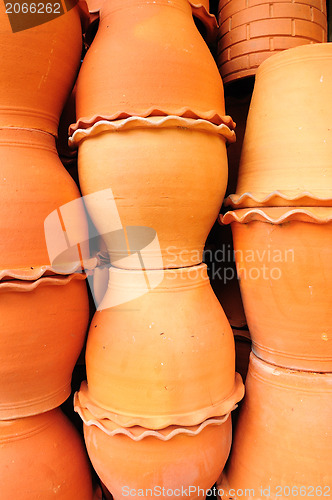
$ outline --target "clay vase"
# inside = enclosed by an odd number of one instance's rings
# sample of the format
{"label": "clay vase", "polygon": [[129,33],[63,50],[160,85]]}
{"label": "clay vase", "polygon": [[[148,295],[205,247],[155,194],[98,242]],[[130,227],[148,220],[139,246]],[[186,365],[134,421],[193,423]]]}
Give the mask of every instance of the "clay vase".
{"label": "clay vase", "polygon": [[[210,417],[223,415],[231,410],[243,396],[243,386],[240,375],[235,375],[235,355],[232,331],[221,307],[210,286],[206,270],[206,264],[194,267],[162,271],[129,271],[110,267],[108,291],[91,323],[86,350],[86,360],[88,387],[83,383],[81,390],[94,405],[93,413],[101,419],[105,409],[116,424],[126,427],[138,425],[156,430],[171,425],[195,425]],[[200,306],[204,303],[204,311]]]}
{"label": "clay vase", "polygon": [[217,126],[203,120],[174,117],[131,118],[112,122],[102,121],[87,130],[78,130],[73,136],[71,141],[79,146],[79,170],[80,186],[88,212],[107,246],[111,261],[115,266],[127,268],[142,268],[137,258],[137,252],[141,252],[145,268],[184,267],[201,263],[204,244],[210,230],[218,215],[227,184],[227,170],[226,139],[234,141],[234,133],[224,124]]}
{"label": "clay vase", "polygon": [[294,498],[301,495],[317,498],[329,495],[332,482],[332,458],[331,454],[332,438],[331,422],[332,414],[332,375],[288,370],[273,366],[262,361],[252,354],[246,384],[246,394],[235,433],[230,460],[219,484],[220,496],[224,499],[232,498],[236,500],[242,497],[241,490],[246,492],[246,498],[262,500],[268,498]]}
{"label": "clay vase", "polygon": [[260,64],[274,54],[283,50],[314,43],[327,41],[327,22],[326,1],[310,0],[306,1],[298,0],[290,0],[271,2],[267,0],[250,1],[242,0],[219,0],[219,35],[217,61],[224,83],[231,83],[247,77],[255,75]]}
{"label": "clay vase", "polygon": [[[7,277],[18,279],[36,279],[46,272],[54,269],[59,273],[69,274],[81,268],[81,258],[89,256],[85,243],[89,240],[85,212],[78,188],[63,167],[57,155],[54,137],[47,133],[31,130],[5,128],[0,130],[0,227],[2,236],[0,240],[0,279]],[[60,258],[58,267],[56,258],[59,253]],[[81,249],[77,247],[82,242]]]}
{"label": "clay vase", "polygon": [[0,467],[2,472],[1,477],[1,495],[4,500],[14,499],[27,500],[37,499],[50,500],[54,499],[69,500],[77,499],[84,500],[92,500],[99,497],[94,497],[90,468],[81,438],[70,422],[58,409],[43,414],[21,419],[6,421],[0,421]]}
{"label": "clay vase", "polygon": [[226,203],[236,207],[275,206],[329,206],[332,202],[331,184],[332,180],[331,156],[332,152],[332,140],[330,136],[330,118],[332,111],[332,102],[330,92],[332,81],[332,45],[329,43],[309,45],[300,47],[275,55],[262,64],[258,72],[249,111],[240,164],[236,193],[227,198]]}
{"label": "clay vase", "polygon": [[225,113],[222,81],[212,55],[198,31],[193,21],[191,7],[187,0],[113,0],[109,2],[103,2],[100,9],[100,23],[98,32],[83,62],[77,82],[77,123],[72,128],[72,132],[78,128],[88,128],[100,119],[115,120],[130,116],[173,115],[195,118],[204,118],[217,124],[224,123]]}
{"label": "clay vase", "polygon": [[1,331],[0,344],[0,420],[13,419],[47,411],[61,405],[71,394],[71,375],[84,342],[89,316],[87,291],[84,276],[76,274],[66,277],[45,277],[33,282],[14,280],[0,283],[0,327]]}
{"label": "clay vase", "polygon": [[[19,19],[23,24],[19,27],[12,27],[10,23],[11,16],[6,14],[4,1],[0,6],[0,80],[1,84],[0,109],[0,127],[14,127],[38,129],[48,132],[56,136],[61,113],[73,85],[80,63],[82,47],[82,30],[81,23],[84,19],[86,6],[84,2],[80,0],[78,4],[63,14],[47,22],[45,14],[31,14],[27,17],[31,19],[38,15],[41,24],[24,27],[24,21],[27,16],[22,13],[13,17]],[[44,7],[38,6],[39,10]]]}
{"label": "clay vase", "polygon": [[277,365],[293,369],[323,372],[332,372],[332,324],[330,310],[332,295],[330,283],[332,275],[332,249],[331,245],[332,225],[332,208],[295,208],[277,207],[260,209],[245,209],[229,212],[223,217],[223,224],[231,223],[234,241],[235,256],[243,302],[247,320],[253,343],[253,350],[260,358]]}
{"label": "clay vase", "polygon": [[[130,497],[134,499],[152,497],[171,498],[184,497],[183,490],[187,490],[187,498],[205,498],[205,492],[211,488],[223,469],[229,453],[231,444],[231,420],[230,415],[208,420],[199,425],[188,427],[170,426],[159,431],[154,431],[136,426],[129,429],[120,428],[110,420],[106,418],[99,420],[88,410],[85,403],[75,396],[75,409],[83,418],[85,441],[89,456],[98,475],[116,500],[125,498],[131,489]],[[147,489],[152,489],[149,494],[143,494]]]}

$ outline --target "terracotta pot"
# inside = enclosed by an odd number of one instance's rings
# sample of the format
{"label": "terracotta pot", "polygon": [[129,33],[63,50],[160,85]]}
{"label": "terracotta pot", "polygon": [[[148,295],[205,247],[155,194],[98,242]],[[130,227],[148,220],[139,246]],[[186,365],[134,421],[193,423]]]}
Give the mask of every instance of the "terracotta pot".
{"label": "terracotta pot", "polygon": [[236,194],[229,197],[225,202],[237,207],[260,206],[323,206],[332,204],[332,171],[330,159],[332,152],[332,141],[329,130],[332,105],[330,90],[332,83],[332,45],[329,43],[309,45],[293,49],[274,56],[265,62],[259,69],[249,111],[240,165]]}
{"label": "terracotta pot", "polygon": [[315,0],[301,1],[293,1],[289,0],[276,2],[270,2],[266,0],[255,1],[237,0],[227,1],[221,0],[219,4],[219,22],[218,65],[224,82],[228,83],[255,74],[260,64],[276,52],[305,44],[327,41],[327,26],[326,3]]}
{"label": "terracotta pot", "polygon": [[279,498],[284,499],[299,496],[312,496],[316,498],[329,495],[332,482],[332,458],[331,454],[332,438],[331,422],[332,414],[332,374],[308,373],[281,369],[261,361],[252,354],[246,384],[246,393],[235,434],[230,461],[219,485],[226,493],[220,497],[237,499],[242,497],[240,489],[247,491],[246,498],[250,499]]}
{"label": "terracotta pot", "polygon": [[[84,244],[88,239],[88,234],[85,213],[78,188],[63,167],[57,155],[54,137],[47,133],[30,130],[7,128],[0,130],[0,227],[2,236],[0,240],[0,278],[9,277],[20,279],[36,279],[48,270],[54,269],[58,272],[69,274],[81,266],[81,257],[88,257],[88,250]],[[60,254],[59,266],[49,255],[53,250]],[[82,242],[80,253],[77,244]],[[66,205],[75,200],[74,204]],[[48,217],[53,211],[53,216]]]}
{"label": "terracotta pot", "polygon": [[[82,9],[86,8],[85,3],[80,0],[78,5],[50,21],[45,23],[47,16],[42,14],[30,15],[29,20],[39,15],[41,24],[23,30],[24,26],[19,27],[19,31],[13,31],[9,19],[19,18],[20,22],[24,23],[24,14],[14,16],[7,15],[5,11],[5,3],[1,1],[0,10],[0,79],[1,83],[0,110],[0,127],[14,127],[40,129],[57,136],[58,124],[62,109],[73,85],[79,67],[82,48],[82,31],[81,22],[84,16]],[[46,3],[43,8],[38,5],[38,9],[46,10]]]}
{"label": "terracotta pot", "polygon": [[[227,184],[227,170],[226,139],[234,140],[234,132],[224,125],[217,126],[203,120],[194,120],[176,117],[163,117],[135,118],[112,122],[101,121],[88,130],[77,130],[71,141],[79,145],[79,170],[80,186],[85,199],[85,204],[94,223],[106,243],[112,263],[118,267],[131,268],[141,268],[136,252],[142,252],[145,268],[178,267],[191,266],[202,262],[203,247],[208,234],[218,215]],[[128,260],[128,252],[137,256]],[[128,233],[125,240],[124,231]]]}
{"label": "terracotta pot", "polygon": [[175,115],[193,118],[203,118],[218,124],[225,122],[225,114],[222,81],[212,55],[194,24],[192,13],[188,0],[115,0],[102,3],[98,32],[84,60],[77,83],[77,112],[78,122],[72,128],[72,132],[78,128],[87,128],[101,119],[114,120],[130,116]]}
{"label": "terracotta pot", "polygon": [[58,409],[47,413],[22,419],[0,422],[0,466],[2,471],[1,478],[1,495],[4,500],[18,498],[22,500],[42,499],[47,500],[55,499],[68,500],[78,499],[83,500],[93,500],[94,496],[93,492],[90,468],[81,438],[68,419]]}
{"label": "terracotta pot", "polygon": [[289,368],[313,371],[332,372],[332,324],[329,306],[332,300],[330,281],[332,274],[332,250],[331,245],[332,223],[332,208],[278,208],[245,209],[227,213],[223,219],[224,224],[231,223],[234,241],[235,255],[244,307],[249,328],[253,342],[253,351],[261,358],[271,363]]}
{"label": "terracotta pot", "polygon": [[[130,497],[136,499],[142,497],[161,498],[176,498],[181,496],[177,490],[181,492],[185,489],[189,498],[205,498],[204,492],[212,487],[222,470],[229,454],[231,443],[231,419],[229,415],[208,420],[196,426],[179,428],[174,425],[158,431],[153,431],[136,426],[129,429],[120,428],[109,419],[98,420],[85,406],[85,402],[76,396],[75,401],[75,408],[83,418],[85,440],[89,455],[95,469],[103,482],[112,493],[114,500],[122,499],[128,496],[127,490],[131,492]],[[151,493],[143,495],[147,489],[152,489]]]}
{"label": "terracotta pot", "polygon": [[[93,410],[100,418],[104,408],[112,413],[112,420],[123,427],[139,425],[152,429],[157,429],[172,425],[195,425],[210,417],[224,415],[243,397],[243,385],[240,377],[235,375],[235,355],[232,331],[221,307],[211,289],[207,275],[206,266],[202,265],[194,267],[162,271],[129,271],[111,268],[108,290],[91,323],[86,354],[88,389],[84,383],[81,389],[97,407]],[[205,303],[203,312],[200,306]]]}
{"label": "terracotta pot", "polygon": [[0,344],[0,420],[13,419],[47,411],[61,405],[71,394],[71,375],[83,345],[88,323],[88,298],[84,276],[76,274],[68,277],[45,277],[33,282],[20,281],[16,280],[0,283],[0,327],[1,331]]}

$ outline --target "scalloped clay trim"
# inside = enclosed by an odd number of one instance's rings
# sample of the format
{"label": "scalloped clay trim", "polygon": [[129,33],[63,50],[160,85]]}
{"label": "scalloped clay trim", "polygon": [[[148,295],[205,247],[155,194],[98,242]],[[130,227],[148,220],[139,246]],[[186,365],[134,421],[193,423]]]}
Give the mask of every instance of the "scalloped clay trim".
{"label": "scalloped clay trim", "polygon": [[193,16],[197,17],[204,25],[207,31],[206,35],[207,43],[213,43],[216,39],[218,35],[219,24],[215,16],[209,12],[205,5],[201,3],[196,3],[189,0],[189,2],[191,5]]}
{"label": "scalloped clay trim", "polygon": [[98,257],[92,257],[92,258],[83,260],[84,269],[82,271],[82,267],[81,263],[74,263],[71,267],[69,266],[65,271],[61,272],[59,270],[55,270],[51,265],[36,266],[32,266],[28,268],[6,269],[0,270],[0,281],[18,280],[22,280],[33,281],[37,280],[43,276],[53,276],[58,275],[62,276],[71,275],[75,273],[79,275],[83,273],[88,274],[96,268],[99,264]]}
{"label": "scalloped clay trim", "polygon": [[297,221],[321,224],[332,222],[332,207],[268,207],[266,208],[250,208],[227,212],[224,216],[220,216],[220,222],[225,225],[235,222],[245,224],[253,221],[257,221],[279,225],[289,222]]}
{"label": "scalloped clay trim", "polygon": [[41,287],[49,285],[61,286],[69,283],[74,280],[84,280],[88,277],[84,274],[73,273],[75,274],[68,275],[58,276],[60,275],[46,276],[42,277],[35,281],[24,281],[16,280],[6,281],[0,282],[0,293],[5,291],[6,292],[10,291],[17,292],[29,292]]}
{"label": "scalloped clay trim", "polygon": [[291,194],[287,194],[282,191],[277,190],[271,193],[258,195],[248,192],[240,195],[236,194],[232,194],[227,197],[224,202],[224,206],[230,206],[236,208],[245,208],[255,206],[268,206],[272,207],[281,205],[280,201],[296,203],[297,206],[332,206],[332,197],[327,198],[318,195],[313,192],[305,191],[300,193],[294,192]]}
{"label": "scalloped clay trim", "polygon": [[158,430],[152,430],[137,426],[132,427],[129,429],[120,427],[108,418],[100,419],[96,418],[88,409],[81,405],[79,393],[76,392],[74,396],[74,409],[80,416],[85,425],[90,426],[96,426],[106,434],[111,437],[118,435],[126,436],[135,441],[140,441],[145,438],[149,437],[153,437],[162,441],[168,441],[178,435],[196,436],[204,430],[208,426],[212,425],[219,426],[226,422],[230,415],[230,412],[227,414],[220,417],[211,418],[196,426],[184,427],[179,427],[174,425]]}
{"label": "scalloped clay trim", "polygon": [[130,117],[126,119],[113,121],[101,120],[95,123],[92,127],[85,129],[77,129],[69,139],[70,146],[77,146],[83,140],[92,136],[95,136],[104,132],[118,132],[136,129],[144,129],[144,128],[160,130],[162,128],[182,128],[201,131],[220,135],[230,142],[235,142],[236,138],[234,130],[232,130],[225,124],[216,125],[208,121],[200,119],[195,120],[171,115],[163,117]]}
{"label": "scalloped clay trim", "polygon": [[218,416],[223,416],[233,410],[238,402],[244,397],[244,387],[241,375],[236,372],[234,388],[231,394],[226,398],[220,402],[209,407],[184,414],[175,414],[146,416],[138,415],[130,415],[120,414],[113,410],[104,409],[93,401],[90,396],[86,382],[82,382],[77,401],[79,401],[81,406],[90,412],[96,420],[109,420],[120,427],[133,427],[138,426],[156,430],[165,428],[172,425],[181,426],[192,426],[211,418]]}
{"label": "scalloped clay trim", "polygon": [[228,126],[232,130],[237,126],[229,115],[221,116],[213,110],[205,112],[200,116],[186,107],[182,107],[177,110],[169,112],[171,110],[160,110],[155,108],[151,108],[140,114],[133,116],[123,111],[116,112],[112,115],[95,115],[89,118],[87,117],[80,118],[75,124],[70,125],[69,130],[69,135],[73,135],[76,130],[90,128],[96,123],[102,121],[115,122],[113,121],[124,120],[130,118],[138,119],[136,118],[164,117],[168,118],[168,117],[198,120],[205,120],[214,124],[219,125],[223,124]]}

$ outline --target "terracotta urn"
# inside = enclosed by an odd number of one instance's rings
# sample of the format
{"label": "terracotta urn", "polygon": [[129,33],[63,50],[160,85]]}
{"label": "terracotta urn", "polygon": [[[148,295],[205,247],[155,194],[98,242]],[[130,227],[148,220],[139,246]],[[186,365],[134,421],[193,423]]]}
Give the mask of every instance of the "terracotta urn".
{"label": "terracotta urn", "polygon": [[[61,15],[57,15],[56,11],[63,8],[61,4],[38,4],[38,12],[24,14],[23,5],[0,2],[0,79],[1,85],[0,108],[0,127],[14,127],[38,129],[56,135],[60,116],[77,74],[80,63],[82,48],[82,28],[81,23],[85,18],[86,3],[81,0],[74,7],[66,11]],[[45,23],[50,6],[54,8],[54,18]],[[29,21],[39,16],[40,24],[30,26]],[[28,5],[29,9],[36,8],[36,4]],[[8,11],[12,10],[12,14],[6,14],[6,6]],[[16,26],[16,21],[20,21],[20,26]],[[18,8],[22,10],[15,15]],[[25,18],[28,25],[24,26]]]}
{"label": "terracotta urn", "polygon": [[332,140],[330,126],[330,120],[332,109],[330,90],[332,83],[332,45],[327,43],[308,45],[283,52],[270,58],[262,64],[258,71],[248,116],[240,163],[236,193],[227,198],[226,203],[235,207],[277,206],[330,206],[332,202],[332,171],[330,159],[332,154]]}
{"label": "terracotta urn", "polygon": [[79,170],[80,186],[88,212],[107,246],[111,261],[115,266],[127,268],[141,267],[141,263],[133,256],[130,261],[127,257],[141,251],[145,268],[180,267],[191,266],[202,262],[202,254],[206,238],[219,213],[227,183],[227,165],[226,140],[235,140],[235,134],[224,124],[217,126],[204,120],[195,120],[171,116],[170,117],[130,118],[113,122],[101,121],[88,130],[80,129],[74,133],[71,142],[79,146]]}
{"label": "terracotta urn", "polygon": [[280,368],[260,360],[252,354],[246,384],[246,394],[237,425],[230,458],[228,465],[218,485],[221,499],[236,499],[243,498],[241,491],[246,491],[246,498],[262,500],[268,498],[278,498],[282,499],[309,496],[316,498],[329,496],[332,482],[332,458],[331,454],[332,438],[331,422],[332,414],[332,373],[311,373]]}
{"label": "terracotta urn", "polygon": [[323,372],[332,372],[332,324],[330,312],[332,297],[330,282],[332,275],[332,249],[331,245],[332,225],[332,208],[307,207],[299,208],[276,207],[270,208],[244,209],[226,213],[222,222],[232,226],[236,262],[245,312],[253,343],[253,350],[260,358],[277,365],[294,369]]}
{"label": "terracotta urn", "polygon": [[77,186],[63,167],[57,154],[54,137],[47,133],[26,129],[0,128],[0,227],[2,236],[0,240],[0,279],[7,277],[18,279],[37,279],[44,273],[55,269],[57,273],[69,274],[81,268],[81,257],[89,258],[87,245],[88,234],[85,210]]}
{"label": "terracotta urn", "polygon": [[70,422],[59,409],[43,414],[15,420],[0,421],[0,451],[1,483],[1,495],[4,500],[11,499],[30,500],[34,499],[53,500],[71,500],[75,499],[86,500],[97,500],[99,495],[94,496],[89,462],[81,438]]}
{"label": "terracotta urn", "polygon": [[[221,307],[210,286],[205,264],[193,267],[161,271],[131,271],[110,267],[108,290],[91,323],[87,344],[86,359],[88,386],[83,382],[81,390],[95,406],[94,412],[101,418],[104,410],[112,414],[112,420],[119,425],[126,427],[139,425],[152,429],[158,429],[171,425],[195,425],[210,417],[224,415],[243,397],[243,385],[240,376],[235,374],[235,352],[232,331]],[[200,304],[205,304],[203,311]]]}
{"label": "terracotta urn", "polygon": [[0,327],[1,331],[0,346],[0,420],[12,419],[48,411],[62,404],[71,394],[71,378],[74,367],[83,345],[88,324],[89,311],[86,284],[83,275],[75,274],[70,276],[44,277],[34,282],[14,280],[0,283]]}
{"label": "terracotta urn", "polygon": [[203,118],[218,124],[223,123],[225,113],[222,81],[212,55],[196,27],[193,20],[191,6],[187,0],[113,0],[109,2],[103,2],[100,8],[100,25],[96,36],[83,62],[77,84],[77,122],[71,130],[89,127],[101,119],[114,120],[130,116],[175,115],[193,118]]}
{"label": "terracotta urn", "polygon": [[288,0],[272,2],[265,0],[219,0],[219,27],[218,54],[217,58],[220,71],[225,83],[230,83],[256,74],[258,67],[268,58],[281,51],[299,46],[327,41],[327,20],[326,3],[319,0],[309,0],[304,2],[300,0]]}
{"label": "terracotta urn", "polygon": [[230,415],[209,419],[198,425],[187,427],[177,427],[173,425],[157,431],[136,426],[129,429],[121,428],[108,418],[98,419],[86,408],[86,402],[76,395],[75,400],[75,409],[81,416],[84,423],[84,433],[86,445],[90,458],[97,473],[110,492],[115,500],[123,499],[130,494],[131,498],[180,498],[204,499],[208,490],[212,487],[223,469],[230,450],[232,429]]}

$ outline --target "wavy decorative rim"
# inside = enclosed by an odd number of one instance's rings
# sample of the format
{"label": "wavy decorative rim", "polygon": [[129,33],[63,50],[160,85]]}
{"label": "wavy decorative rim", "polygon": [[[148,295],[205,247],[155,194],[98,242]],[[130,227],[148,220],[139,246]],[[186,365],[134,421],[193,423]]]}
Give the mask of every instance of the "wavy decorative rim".
{"label": "wavy decorative rim", "polygon": [[244,396],[244,386],[241,375],[236,372],[235,377],[234,386],[232,392],[222,401],[213,405],[189,413],[160,415],[160,416],[122,415],[114,411],[103,408],[98,404],[91,400],[88,390],[86,382],[82,382],[79,394],[79,400],[90,413],[98,420],[109,420],[120,427],[125,427],[125,428],[138,426],[154,430],[159,430],[174,425],[187,427],[197,425],[198,422],[202,422],[208,419],[218,416],[222,416],[232,411],[236,405]]}
{"label": "wavy decorative rim", "polygon": [[69,275],[58,275],[44,276],[34,281],[22,281],[18,280],[6,281],[0,282],[0,293],[3,291],[28,292],[32,291],[40,287],[49,285],[53,285],[58,286],[65,285],[69,283],[74,280],[84,280],[88,277],[84,274],[80,273],[74,273]]}
{"label": "wavy decorative rim", "polygon": [[[236,208],[248,208],[247,203],[249,202],[257,206],[266,205],[274,207],[273,200],[283,200],[286,202],[296,202],[297,205],[301,206],[301,202],[306,205],[311,201],[326,203],[332,206],[332,196],[328,198],[316,195],[314,192],[305,191],[294,195],[288,195],[282,191],[277,190],[268,194],[259,196],[259,195],[249,192],[244,193],[240,195],[234,194],[229,195],[224,201],[224,205]],[[303,201],[307,199],[307,203]]]}
{"label": "wavy decorative rim", "polygon": [[225,124],[216,125],[208,121],[201,119],[191,119],[171,115],[160,117],[130,117],[126,119],[113,121],[101,120],[95,123],[92,127],[85,129],[77,129],[69,139],[69,144],[73,146],[77,145],[83,140],[89,137],[97,135],[104,132],[118,132],[136,129],[142,129],[146,128],[151,129],[169,128],[174,127],[183,128],[217,134],[223,137],[230,142],[236,142],[235,132]]}
{"label": "wavy decorative rim", "polygon": [[289,222],[295,221],[322,224],[328,223],[332,221],[332,207],[260,207],[258,208],[248,208],[227,212],[224,216],[220,216],[220,222],[225,225],[236,222],[244,224],[249,223],[253,221],[257,221],[279,225]]}
{"label": "wavy decorative rim", "polygon": [[70,267],[68,264],[68,268],[61,273],[58,269],[54,269],[52,265],[32,266],[32,268],[28,268],[4,269],[0,270],[0,285],[1,281],[18,280],[34,281],[37,280],[43,276],[52,276],[59,275],[59,276],[75,274],[86,274],[94,269],[98,266],[98,257],[91,257],[93,258],[83,260],[84,267],[84,271],[82,271],[82,267],[81,263],[75,263]]}
{"label": "wavy decorative rim", "polygon": [[[231,414],[231,411],[225,415],[208,419],[199,425],[184,427],[177,427],[172,425],[166,428],[158,430],[152,430],[137,426],[131,429],[120,427],[110,419],[105,418],[101,419],[96,418],[88,409],[81,406],[78,393],[76,392],[74,396],[74,409],[79,415],[85,425],[89,427],[93,426],[97,427],[106,434],[111,437],[118,435],[123,435],[135,441],[140,441],[145,438],[150,437],[154,437],[162,441],[168,441],[178,435],[195,436],[202,432],[205,428],[211,425],[219,426],[225,423]],[[232,410],[236,408],[235,405]]]}
{"label": "wavy decorative rim", "polygon": [[76,130],[91,128],[96,123],[102,121],[107,121],[111,122],[133,118],[166,117],[183,118],[208,121],[216,125],[224,124],[233,130],[236,125],[230,116],[226,115],[222,116],[212,110],[205,112],[200,115],[186,107],[183,107],[170,112],[167,110],[162,110],[155,108],[150,108],[145,111],[134,116],[131,114],[123,111],[119,111],[109,115],[106,114],[102,115],[95,115],[89,118],[85,117],[80,118],[75,124],[70,125],[69,130],[69,135],[73,135]]}
{"label": "wavy decorative rim", "polygon": [[204,25],[206,29],[206,39],[207,43],[214,43],[218,35],[219,24],[215,15],[210,13],[203,4],[199,3],[195,4],[195,3],[189,0],[192,10],[193,16],[199,19]]}

